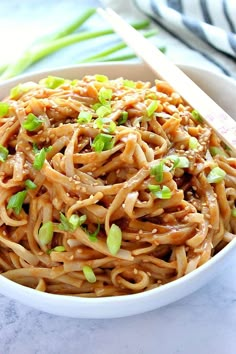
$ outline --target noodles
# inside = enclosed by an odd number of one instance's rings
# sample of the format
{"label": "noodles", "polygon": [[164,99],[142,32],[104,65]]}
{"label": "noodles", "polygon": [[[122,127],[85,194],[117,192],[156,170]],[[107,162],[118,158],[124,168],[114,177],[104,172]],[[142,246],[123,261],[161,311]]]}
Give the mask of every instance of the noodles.
{"label": "noodles", "polygon": [[191,109],[167,83],[157,80],[154,86],[140,81],[135,82],[121,78],[110,80],[105,75],[94,75],[71,81],[52,77],[42,80],[37,84],[31,82],[16,86],[4,100],[4,113],[0,113],[0,272],[4,277],[42,292],[88,297],[115,296],[135,293],[152,289],[184,276],[206,262],[236,236],[236,159],[210,128],[203,123],[199,114]]}

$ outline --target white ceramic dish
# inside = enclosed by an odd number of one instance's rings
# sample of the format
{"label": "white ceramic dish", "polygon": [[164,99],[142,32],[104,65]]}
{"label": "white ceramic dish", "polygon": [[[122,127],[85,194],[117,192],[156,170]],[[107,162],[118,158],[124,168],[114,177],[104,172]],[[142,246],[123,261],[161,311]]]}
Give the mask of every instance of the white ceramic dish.
{"label": "white ceramic dish", "polygon": [[[58,315],[80,318],[107,318],[122,317],[142,313],[171,303],[193,292],[208,282],[228,265],[235,251],[236,245],[235,239],[208,262],[196,270],[186,276],[161,287],[145,292],[139,294],[97,299],[73,297],[43,293],[20,285],[0,276],[0,293],[30,306],[46,312]],[[10,88],[21,82],[38,80],[48,75],[55,75],[70,79],[77,78],[87,74],[105,74],[112,78],[123,76],[123,77],[135,80],[151,80],[155,79],[153,74],[144,64],[111,64],[84,65],[47,71],[38,73],[25,75],[0,84],[0,99],[7,95]],[[208,72],[208,71],[188,66],[181,67],[185,72],[236,120],[236,107],[234,103],[236,88],[236,82],[222,75]]]}

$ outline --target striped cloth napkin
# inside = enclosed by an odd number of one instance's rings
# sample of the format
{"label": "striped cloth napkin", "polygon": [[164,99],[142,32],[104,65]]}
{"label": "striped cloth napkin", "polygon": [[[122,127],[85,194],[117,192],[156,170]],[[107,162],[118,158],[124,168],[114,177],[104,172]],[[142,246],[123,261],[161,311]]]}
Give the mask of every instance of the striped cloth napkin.
{"label": "striped cloth napkin", "polygon": [[169,50],[172,58],[176,61],[190,64],[223,72],[223,73],[236,79],[236,0],[126,0],[116,1],[108,0],[107,4],[123,15],[132,13],[137,13],[137,9],[144,14],[148,16],[157,24],[160,29],[159,37],[164,40],[167,47],[167,56]]}

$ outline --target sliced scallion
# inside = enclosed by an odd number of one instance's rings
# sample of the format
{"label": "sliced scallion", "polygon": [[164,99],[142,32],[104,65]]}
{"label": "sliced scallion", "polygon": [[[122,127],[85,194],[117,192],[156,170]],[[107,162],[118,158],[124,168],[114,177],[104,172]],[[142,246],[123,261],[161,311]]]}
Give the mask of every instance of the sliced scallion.
{"label": "sliced scallion", "polygon": [[118,120],[118,125],[122,125],[122,124],[126,123],[126,122],[128,118],[128,112],[124,111],[122,112],[121,113],[120,118]]}
{"label": "sliced scallion", "polygon": [[112,112],[112,110],[109,104],[108,105],[104,105],[98,104],[99,105],[96,110],[96,114],[97,114],[99,118],[102,118],[108,115]]}
{"label": "sliced scallion", "polygon": [[54,230],[53,223],[51,221],[47,221],[49,222],[46,222],[40,227],[38,235],[39,240],[42,245],[46,245],[52,241],[53,237]]}
{"label": "sliced scallion", "polygon": [[76,214],[72,214],[70,218],[69,217],[69,222],[73,230],[73,231],[77,229],[79,227],[85,222],[87,218],[86,215],[83,215],[79,216]]}
{"label": "sliced scallion", "polygon": [[0,118],[3,117],[8,114],[9,110],[9,106],[10,107],[8,103],[6,102],[0,102]]}
{"label": "sliced scallion", "polygon": [[65,83],[65,79],[60,77],[52,76],[48,76],[47,78],[43,79],[39,82],[40,84],[45,86],[46,87],[52,89],[54,89],[60,86]]}
{"label": "sliced scallion", "polygon": [[152,100],[152,102],[148,105],[147,109],[147,113],[148,117],[151,117],[156,110],[158,106],[158,101],[156,100]]}
{"label": "sliced scallion", "polygon": [[109,251],[112,255],[116,255],[120,249],[122,240],[122,232],[120,228],[120,227],[115,224],[112,224],[107,237],[107,246],[109,250]]}
{"label": "sliced scallion", "polygon": [[107,82],[108,81],[108,77],[106,75],[96,74],[95,76],[95,80],[99,82]]}
{"label": "sliced scallion", "polygon": [[223,148],[220,148],[215,146],[211,146],[209,149],[212,156],[214,157],[214,156],[218,155],[222,156],[227,157],[227,155],[224,151]]}
{"label": "sliced scallion", "polygon": [[81,111],[78,116],[77,121],[77,122],[81,124],[88,123],[91,121],[92,117],[92,113],[84,111]]}
{"label": "sliced scallion", "polygon": [[233,217],[236,217],[236,208],[233,208],[231,214]]}
{"label": "sliced scallion", "polygon": [[199,150],[197,149],[201,146],[200,145],[196,137],[190,137],[189,142],[189,148],[192,150]]}
{"label": "sliced scallion", "polygon": [[164,163],[165,161],[163,160],[161,161],[157,164],[151,167],[150,174],[154,176],[155,176],[155,178],[158,183],[162,183],[164,174]]}
{"label": "sliced scallion", "polygon": [[148,187],[151,193],[156,197],[160,199],[170,199],[171,197],[171,190],[166,186],[164,185],[161,189],[160,185],[148,185]]}
{"label": "sliced scallion", "polygon": [[57,246],[47,251],[48,254],[51,254],[51,252],[65,252],[66,250],[64,246],[60,245],[61,246]]}
{"label": "sliced scallion", "polygon": [[96,152],[101,152],[106,150],[110,150],[113,147],[114,143],[114,137],[110,135],[102,133],[101,133],[97,135],[93,141],[92,146]]}
{"label": "sliced scallion", "polygon": [[90,266],[86,265],[82,267],[82,270],[84,275],[86,279],[89,283],[95,283],[96,281],[96,277],[93,270]]}
{"label": "sliced scallion", "polygon": [[108,101],[109,102],[111,100],[113,92],[111,91],[113,90],[103,87],[99,90],[98,97],[99,100],[102,105],[106,105]]}
{"label": "sliced scallion", "polygon": [[32,180],[28,179],[25,181],[25,185],[27,189],[33,190],[37,188],[37,186]]}
{"label": "sliced scallion", "polygon": [[219,167],[214,167],[210,172],[207,177],[208,184],[209,183],[218,183],[224,180],[225,176],[226,176],[226,172],[222,169]]}
{"label": "sliced scallion", "polygon": [[135,82],[131,80],[126,79],[124,80],[123,81],[123,86],[131,88],[135,88],[136,87],[136,83]]}
{"label": "sliced scallion", "polygon": [[26,197],[27,191],[25,190],[23,190],[11,196],[8,202],[7,209],[13,209],[16,215],[17,213],[17,216],[20,212],[22,208],[22,206]]}
{"label": "sliced scallion", "polygon": [[58,226],[59,229],[65,231],[74,231],[86,221],[86,215],[79,216],[76,214],[72,214],[69,219],[61,212],[60,215],[60,219],[61,223]]}
{"label": "sliced scallion", "polygon": [[188,168],[190,164],[188,158],[184,156],[171,155],[167,157],[169,159],[174,162],[173,167],[174,168]]}
{"label": "sliced scallion", "polygon": [[100,231],[100,223],[98,223],[96,230],[92,233],[87,230],[85,230],[88,234],[90,241],[95,242],[97,241],[97,237]]}
{"label": "sliced scallion", "polygon": [[30,113],[26,116],[28,117],[23,121],[22,126],[28,131],[33,131],[40,127],[42,124],[42,120],[36,116],[32,113]]}
{"label": "sliced scallion", "polygon": [[201,123],[203,122],[203,120],[201,116],[197,110],[193,110],[191,113],[194,120]]}
{"label": "sliced scallion", "polygon": [[8,149],[4,147],[4,146],[0,144],[0,162],[5,162],[7,158],[9,153]]}
{"label": "sliced scallion", "polygon": [[46,150],[47,149],[43,148],[37,153],[36,152],[35,158],[33,163],[33,167],[37,170],[41,170],[42,166],[43,167],[46,157]]}

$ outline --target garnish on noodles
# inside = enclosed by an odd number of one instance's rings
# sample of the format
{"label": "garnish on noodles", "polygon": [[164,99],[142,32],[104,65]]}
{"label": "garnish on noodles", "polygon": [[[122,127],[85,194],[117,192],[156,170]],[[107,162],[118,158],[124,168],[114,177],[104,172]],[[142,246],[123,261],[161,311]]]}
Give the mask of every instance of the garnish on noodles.
{"label": "garnish on noodles", "polygon": [[0,105],[0,271],[3,276],[23,285],[50,293],[92,297],[132,294],[156,288],[188,274],[209,260],[236,236],[236,159],[229,150],[203,121],[199,113],[191,109],[166,82],[156,80],[154,86],[147,82],[133,81],[121,78],[111,80],[99,74],[71,81],[51,76],[37,83],[27,82],[12,89],[8,97],[4,98]]}

